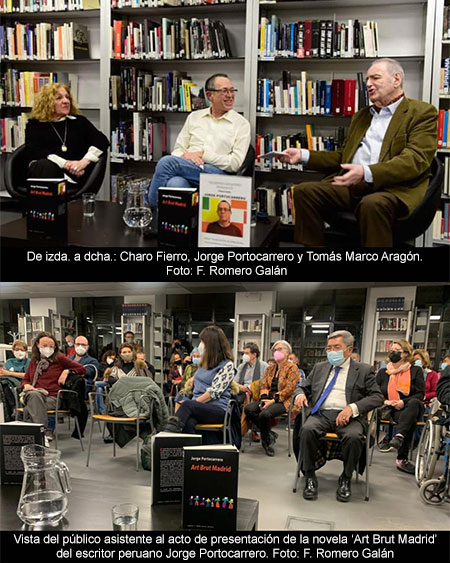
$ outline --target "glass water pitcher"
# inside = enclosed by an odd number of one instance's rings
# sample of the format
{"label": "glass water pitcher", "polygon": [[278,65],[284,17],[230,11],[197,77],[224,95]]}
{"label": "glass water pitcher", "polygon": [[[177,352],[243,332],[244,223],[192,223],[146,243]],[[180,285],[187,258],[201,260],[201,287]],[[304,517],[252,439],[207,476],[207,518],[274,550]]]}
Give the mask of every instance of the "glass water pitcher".
{"label": "glass water pitcher", "polygon": [[123,220],[128,227],[135,228],[143,228],[148,227],[152,219],[152,213],[146,201],[146,193],[149,187],[149,184],[148,180],[137,180],[135,181],[130,181],[124,189],[122,196],[125,195],[125,210],[123,216]]}
{"label": "glass water pitcher", "polygon": [[67,512],[68,503],[67,495],[71,490],[69,471],[65,463],[60,461],[61,451],[34,444],[21,447],[21,458],[23,462],[25,471],[17,512],[20,519],[28,525],[57,525]]}

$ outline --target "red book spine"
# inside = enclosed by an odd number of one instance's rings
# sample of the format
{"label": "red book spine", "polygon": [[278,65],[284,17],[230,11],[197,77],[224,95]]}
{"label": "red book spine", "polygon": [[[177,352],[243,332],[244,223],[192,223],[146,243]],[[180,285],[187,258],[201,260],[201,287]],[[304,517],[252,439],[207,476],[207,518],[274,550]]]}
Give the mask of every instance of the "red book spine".
{"label": "red book spine", "polygon": [[121,59],[122,51],[122,28],[123,22],[120,20],[114,20],[113,28],[114,30],[114,59]]}
{"label": "red book spine", "polygon": [[356,80],[352,79],[346,79],[344,86],[344,115],[349,116],[353,115],[355,111],[355,104],[356,84]]}
{"label": "red book spine", "polygon": [[444,122],[445,110],[440,109],[442,110],[439,110],[438,121],[438,149],[442,148],[443,146],[443,136]]}
{"label": "red book spine", "polygon": [[332,115],[343,115],[344,103],[344,80],[340,79],[333,79],[332,82]]}
{"label": "red book spine", "polygon": [[304,45],[305,57],[307,57],[311,58],[312,56],[312,21],[307,19],[304,23]]}

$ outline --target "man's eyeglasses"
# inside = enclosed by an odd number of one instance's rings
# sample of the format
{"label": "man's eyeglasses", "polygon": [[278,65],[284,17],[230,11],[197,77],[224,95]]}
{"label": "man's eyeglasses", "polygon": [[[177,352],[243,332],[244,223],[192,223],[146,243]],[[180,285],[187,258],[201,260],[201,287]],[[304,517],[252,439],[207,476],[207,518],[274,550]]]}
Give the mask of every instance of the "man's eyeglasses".
{"label": "man's eyeglasses", "polygon": [[238,91],[238,90],[233,88],[227,89],[229,88],[224,88],[222,89],[209,89],[208,91],[219,93],[224,96],[228,94],[233,95],[235,95]]}

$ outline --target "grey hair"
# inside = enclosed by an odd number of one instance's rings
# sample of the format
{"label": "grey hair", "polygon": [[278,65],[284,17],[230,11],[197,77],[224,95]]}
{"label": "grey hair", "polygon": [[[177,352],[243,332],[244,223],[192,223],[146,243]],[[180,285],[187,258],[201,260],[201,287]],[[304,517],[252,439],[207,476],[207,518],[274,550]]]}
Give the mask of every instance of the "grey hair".
{"label": "grey hair", "polygon": [[403,68],[399,62],[394,59],[385,57],[387,58],[381,58],[376,60],[371,64],[369,68],[376,64],[381,63],[385,64],[388,72],[392,77],[395,73],[399,73],[401,76],[401,86],[403,86],[404,76],[405,78],[405,73]]}
{"label": "grey hair", "polygon": [[328,335],[327,339],[328,341],[331,339],[342,337],[343,340],[346,346],[353,346],[354,342],[354,338],[352,334],[348,331],[344,330],[338,330]]}
{"label": "grey hair", "polygon": [[271,349],[272,351],[276,348],[278,344],[280,344],[285,348],[287,349],[289,354],[292,353],[292,348],[290,344],[287,341],[283,340],[277,340],[273,345]]}

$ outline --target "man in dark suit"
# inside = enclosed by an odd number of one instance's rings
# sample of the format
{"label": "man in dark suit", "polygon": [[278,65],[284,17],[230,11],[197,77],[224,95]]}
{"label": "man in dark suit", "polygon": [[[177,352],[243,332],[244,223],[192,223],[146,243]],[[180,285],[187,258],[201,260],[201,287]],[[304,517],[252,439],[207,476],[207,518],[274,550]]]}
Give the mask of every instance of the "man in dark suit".
{"label": "man in dark suit", "polygon": [[385,58],[375,61],[366,73],[367,92],[372,106],[361,109],[353,116],[345,143],[338,151],[309,151],[305,149],[287,149],[281,160],[292,164],[300,162],[310,169],[322,172],[327,176],[321,181],[305,182],[295,186],[294,197],[296,222],[295,227],[295,241],[307,246],[324,246],[324,222],[337,210],[353,211],[358,219],[362,247],[391,247],[393,243],[392,226],[397,219],[407,218],[422,200],[429,184],[431,163],[437,147],[437,110],[432,104],[406,97],[403,90],[404,71],[397,61]]}
{"label": "man in dark suit", "polygon": [[303,495],[306,500],[315,500],[318,495],[318,484],[315,472],[315,460],[320,438],[329,432],[337,433],[340,439],[344,461],[344,470],[340,477],[336,497],[340,502],[349,502],[351,495],[351,477],[358,463],[362,451],[364,437],[367,432],[367,413],[383,404],[383,396],[376,382],[373,368],[367,364],[355,362],[351,357],[354,339],[350,332],[342,330],[328,335],[327,352],[328,361],[317,363],[298,391],[295,401],[296,407],[305,407],[307,418],[300,431],[300,445],[301,467],[306,479]]}

